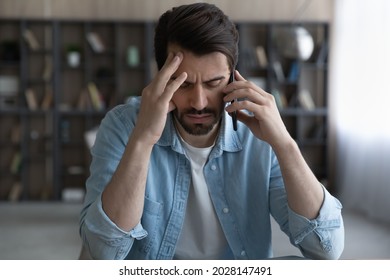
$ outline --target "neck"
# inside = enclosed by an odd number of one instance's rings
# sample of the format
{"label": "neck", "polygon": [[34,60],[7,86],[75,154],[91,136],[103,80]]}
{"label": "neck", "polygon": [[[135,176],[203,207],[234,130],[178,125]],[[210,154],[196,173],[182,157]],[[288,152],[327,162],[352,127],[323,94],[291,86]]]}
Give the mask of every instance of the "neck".
{"label": "neck", "polygon": [[208,133],[204,135],[194,135],[190,134],[184,130],[184,128],[180,125],[176,119],[174,117],[174,121],[176,129],[185,142],[194,147],[199,148],[204,148],[209,147],[213,145],[218,134],[220,126],[220,122],[214,126],[212,130]]}

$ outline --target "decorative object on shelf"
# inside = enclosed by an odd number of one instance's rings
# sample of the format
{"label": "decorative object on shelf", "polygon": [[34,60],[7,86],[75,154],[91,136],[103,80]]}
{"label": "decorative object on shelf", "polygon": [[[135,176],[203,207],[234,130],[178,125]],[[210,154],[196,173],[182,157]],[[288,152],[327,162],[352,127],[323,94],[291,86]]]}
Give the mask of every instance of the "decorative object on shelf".
{"label": "decorative object on shelf", "polygon": [[67,62],[70,68],[76,68],[80,66],[81,62],[81,47],[77,45],[73,44],[71,44],[67,46],[66,51]]}
{"label": "decorative object on shelf", "polygon": [[19,90],[19,81],[18,77],[9,75],[0,75],[0,108],[12,108],[16,106],[17,104],[17,97]]}
{"label": "decorative object on shelf", "polygon": [[84,199],[85,193],[85,191],[80,187],[65,187],[62,191],[62,200],[63,202],[72,203],[82,203]]}
{"label": "decorative object on shelf", "polygon": [[0,75],[0,96],[16,96],[19,90],[19,80],[17,76],[9,75]]}
{"label": "decorative object on shelf", "polygon": [[135,67],[139,66],[140,62],[140,58],[139,51],[138,47],[133,45],[130,45],[127,49],[127,63],[129,67]]}
{"label": "decorative object on shelf", "polygon": [[274,40],[277,47],[281,54],[288,58],[297,59],[305,61],[309,59],[313,53],[314,47],[314,42],[313,38],[307,29],[301,26],[291,26],[287,27],[282,27],[276,28]]}

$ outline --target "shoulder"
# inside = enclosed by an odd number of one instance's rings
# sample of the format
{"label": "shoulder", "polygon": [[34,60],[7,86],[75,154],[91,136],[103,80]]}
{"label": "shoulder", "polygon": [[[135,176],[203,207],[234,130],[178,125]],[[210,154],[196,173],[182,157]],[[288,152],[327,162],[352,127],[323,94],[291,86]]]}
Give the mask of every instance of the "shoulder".
{"label": "shoulder", "polygon": [[127,103],[121,104],[116,106],[107,113],[103,121],[103,122],[107,123],[107,122],[111,124],[113,122],[117,123],[116,124],[120,123],[129,128],[134,126],[139,110],[141,99],[141,97],[131,97],[125,102]]}

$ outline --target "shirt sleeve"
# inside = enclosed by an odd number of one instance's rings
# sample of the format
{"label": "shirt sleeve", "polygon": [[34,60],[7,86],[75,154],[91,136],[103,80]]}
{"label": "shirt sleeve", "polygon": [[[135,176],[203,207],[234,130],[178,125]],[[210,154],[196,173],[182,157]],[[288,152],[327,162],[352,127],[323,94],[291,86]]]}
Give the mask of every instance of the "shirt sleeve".
{"label": "shirt sleeve", "polygon": [[96,259],[124,259],[128,254],[133,244],[135,239],[141,239],[147,236],[147,232],[145,231],[140,223],[138,225],[128,232],[121,229],[114,223],[109,218],[105,213],[102,207],[101,195],[97,200],[90,205],[88,211],[85,216],[85,222],[83,225],[83,237],[92,257]]}
{"label": "shirt sleeve", "polygon": [[340,202],[334,197],[323,187],[324,195],[324,201],[322,206],[316,219],[310,220],[296,213],[289,208],[288,211],[288,222],[291,242],[300,249],[304,257],[311,259],[339,259],[344,248],[344,227],[341,212],[342,206]]}
{"label": "shirt sleeve", "polygon": [[128,109],[124,106],[111,110],[103,120],[99,128],[96,139],[91,151],[92,156],[92,160],[90,168],[90,176],[86,183],[86,195],[83,208],[80,215],[80,234],[82,238],[84,246],[88,249],[91,256],[96,259],[124,259],[130,251],[135,239],[141,239],[147,236],[147,233],[140,224],[128,232],[122,230],[114,223],[109,218],[105,213],[102,207],[101,196],[104,189],[110,180],[118,165],[124,151],[133,124],[131,120],[136,118],[129,113],[125,114],[127,109],[131,112],[135,112],[134,108]]}

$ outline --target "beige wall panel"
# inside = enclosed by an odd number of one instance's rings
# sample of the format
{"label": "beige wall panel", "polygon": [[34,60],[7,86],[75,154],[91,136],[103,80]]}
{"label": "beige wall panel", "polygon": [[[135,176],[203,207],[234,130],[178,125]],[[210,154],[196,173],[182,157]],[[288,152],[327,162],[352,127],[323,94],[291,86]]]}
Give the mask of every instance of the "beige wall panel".
{"label": "beige wall panel", "polygon": [[[174,6],[196,2],[191,0],[0,0],[0,17],[15,18],[50,18],[73,19],[95,19],[110,20],[114,19],[135,20],[155,20],[164,12]],[[306,1],[304,0],[215,0],[213,1],[202,1],[213,3],[220,7],[223,10],[234,20],[262,21],[279,20],[293,20],[300,8]],[[314,20],[331,21],[333,13],[333,0],[311,0],[305,12],[302,16],[302,20],[310,21]]]}
{"label": "beige wall panel", "polygon": [[5,17],[20,18],[24,17],[37,18],[47,17],[46,16],[47,9],[45,9],[45,0],[0,0],[0,17]]}

